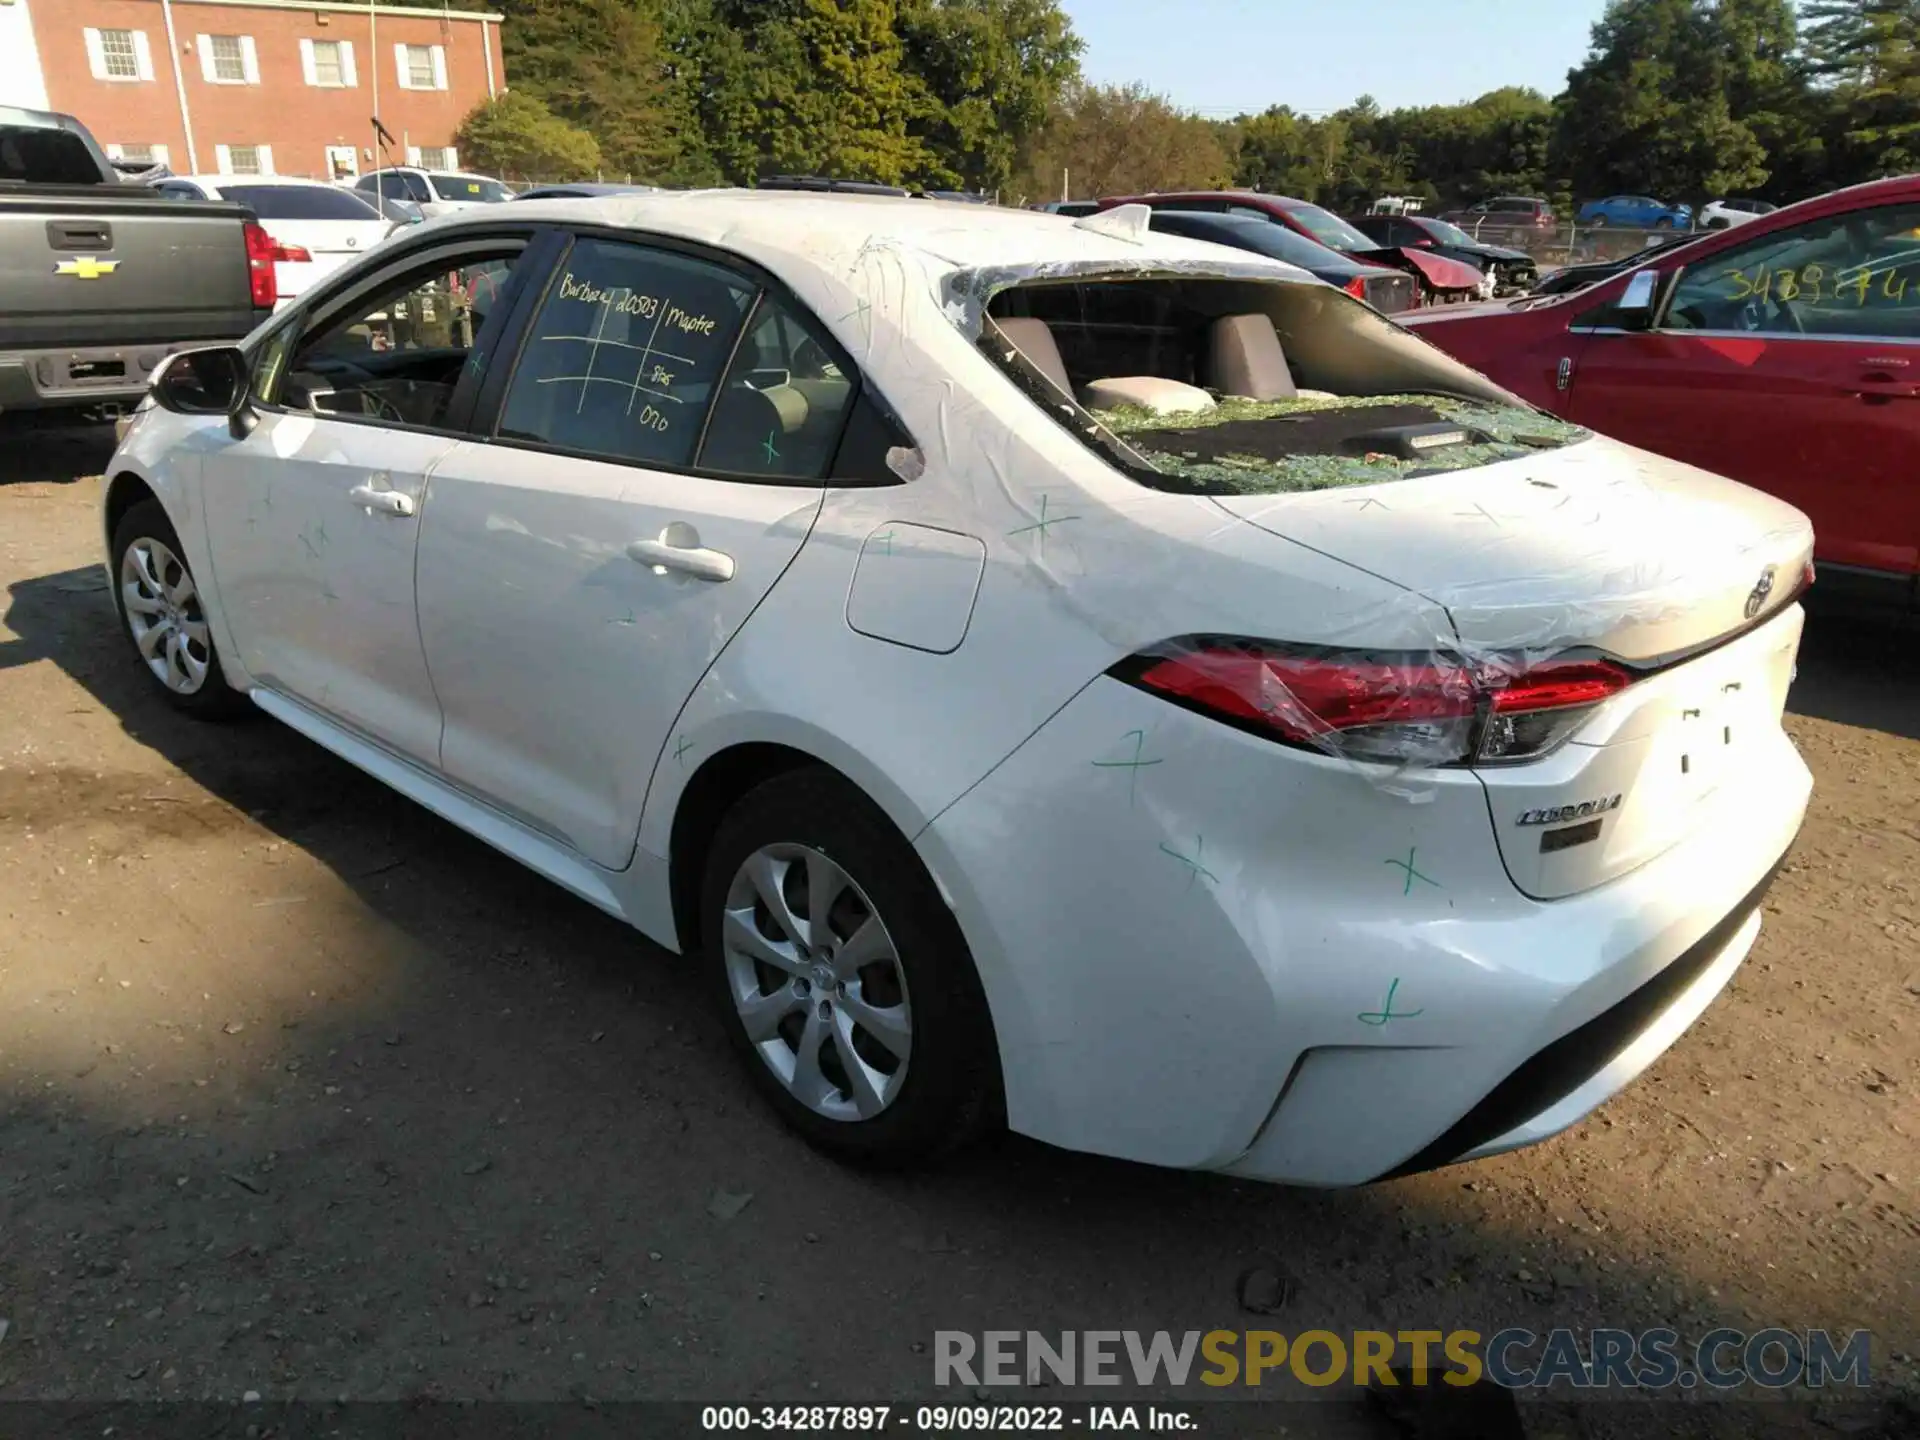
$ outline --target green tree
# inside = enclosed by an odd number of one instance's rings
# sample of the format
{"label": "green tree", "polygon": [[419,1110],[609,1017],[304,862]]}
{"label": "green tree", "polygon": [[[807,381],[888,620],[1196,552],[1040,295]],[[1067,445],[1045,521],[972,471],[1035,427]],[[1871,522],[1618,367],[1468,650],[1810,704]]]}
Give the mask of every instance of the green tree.
{"label": "green tree", "polygon": [[527,91],[510,90],[478,106],[465,117],[455,139],[465,164],[480,170],[524,178],[564,179],[595,175],[601,168],[601,150],[593,135],[553,115],[546,105]]}
{"label": "green tree", "polygon": [[509,77],[515,88],[529,92],[562,119],[591,133],[598,142],[606,169],[645,181],[673,179],[685,166],[689,142],[698,128],[672,71],[658,7],[635,0],[502,0],[502,37]]}
{"label": "green tree", "polygon": [[954,183],[957,177],[940,163],[915,130],[932,105],[925,84],[905,66],[901,30],[894,0],[724,0],[714,5],[714,19],[738,32],[755,103],[751,115],[739,117],[752,141],[760,173],[799,171],[887,183]]}
{"label": "green tree", "polygon": [[1834,149],[1827,178],[1837,184],[1920,169],[1920,0],[1808,0],[1803,6],[1809,60],[1814,73],[1828,83]]}
{"label": "green tree", "polygon": [[1038,139],[1065,87],[1079,79],[1079,57],[1084,45],[1055,0],[906,0],[901,13],[905,65],[926,85],[930,102],[916,127],[940,166],[956,175],[966,188],[991,192],[1006,185]]}
{"label": "green tree", "polygon": [[1768,178],[1764,150],[1751,128],[1733,114],[1726,90],[1727,68],[1708,7],[1700,0],[1614,0],[1593,27],[1590,57],[1569,75],[1567,88],[1557,101],[1556,168],[1565,170],[1583,195],[1646,190],[1672,201],[1748,192]]}
{"label": "green tree", "polygon": [[1081,83],[1069,86],[1038,140],[1016,189],[1026,198],[1051,200],[1060,196],[1064,183],[1077,198],[1162,190],[1216,188],[1232,182],[1233,157],[1213,126],[1138,85],[1102,86]]}

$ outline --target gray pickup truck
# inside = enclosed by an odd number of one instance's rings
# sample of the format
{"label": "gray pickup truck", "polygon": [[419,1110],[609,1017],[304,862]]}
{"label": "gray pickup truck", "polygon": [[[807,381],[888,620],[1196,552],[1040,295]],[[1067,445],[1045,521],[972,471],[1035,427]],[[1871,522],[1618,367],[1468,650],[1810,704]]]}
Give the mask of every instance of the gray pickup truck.
{"label": "gray pickup truck", "polygon": [[0,411],[77,411],[104,418],[132,408],[145,393],[149,372],[168,354],[181,348],[239,339],[271,313],[275,300],[271,242],[243,206],[222,204],[180,205],[145,187],[123,183],[90,133],[72,116],[0,107]]}

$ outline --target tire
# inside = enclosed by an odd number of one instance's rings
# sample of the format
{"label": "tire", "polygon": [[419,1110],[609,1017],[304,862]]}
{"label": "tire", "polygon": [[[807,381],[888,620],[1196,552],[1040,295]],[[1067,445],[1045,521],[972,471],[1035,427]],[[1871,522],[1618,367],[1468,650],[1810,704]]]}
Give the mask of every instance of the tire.
{"label": "tire", "polygon": [[[817,1149],[854,1163],[894,1168],[921,1163],[962,1147],[999,1116],[1000,1096],[997,1050],[983,992],[958,926],[910,846],[882,812],[851,784],[826,769],[812,767],[775,776],[744,796],[724,818],[707,856],[701,890],[702,960],[727,1033],[754,1083],[781,1118]],[[821,881],[831,887],[825,944],[811,944],[810,902]],[[839,952],[845,941],[860,943],[860,959]],[[780,914],[766,901],[769,890],[779,898]],[[841,1047],[853,1050],[855,1065],[849,1068]]]}
{"label": "tire", "polygon": [[[111,544],[113,592],[122,630],[153,687],[176,709],[202,720],[227,720],[252,712],[250,702],[227,683],[199,598],[197,583],[186,563],[184,549],[161,503],[150,497],[131,506],[115,527]],[[150,620],[140,606],[158,603],[166,612]],[[177,646],[170,637],[176,632],[183,635]]]}
{"label": "tire", "polygon": [[1656,219],[1653,229],[1660,230],[1670,230],[1674,228],[1676,222],[1670,217],[1663,216]]}
{"label": "tire", "polygon": [[1610,223],[1604,215],[1595,215],[1590,223],[1592,229],[1607,229]]}

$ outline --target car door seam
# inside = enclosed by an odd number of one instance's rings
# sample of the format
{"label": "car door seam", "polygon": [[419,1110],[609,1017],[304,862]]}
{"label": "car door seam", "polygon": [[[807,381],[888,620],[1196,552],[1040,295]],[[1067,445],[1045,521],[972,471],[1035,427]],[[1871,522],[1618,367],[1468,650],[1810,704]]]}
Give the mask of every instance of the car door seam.
{"label": "car door seam", "polygon": [[619,869],[622,873],[632,868],[640,850],[640,837],[651,798],[665,756],[682,717],[700,692],[708,677],[745,631],[759,610],[774,593],[807,546],[823,512],[829,486],[823,483],[818,493],[815,510],[800,541],[777,574],[704,667],[686,692],[662,733],[661,739],[632,828],[629,854]]}

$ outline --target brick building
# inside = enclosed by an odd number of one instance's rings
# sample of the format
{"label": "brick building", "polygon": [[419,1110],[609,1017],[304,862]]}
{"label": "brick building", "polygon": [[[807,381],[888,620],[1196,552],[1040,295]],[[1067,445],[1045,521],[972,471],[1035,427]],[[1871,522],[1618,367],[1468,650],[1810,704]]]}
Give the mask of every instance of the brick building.
{"label": "brick building", "polygon": [[274,173],[334,178],[401,162],[456,169],[455,131],[470,109],[506,88],[498,14],[429,3],[397,4],[317,0],[0,0],[0,104],[75,113],[115,157],[151,159],[181,173]]}

